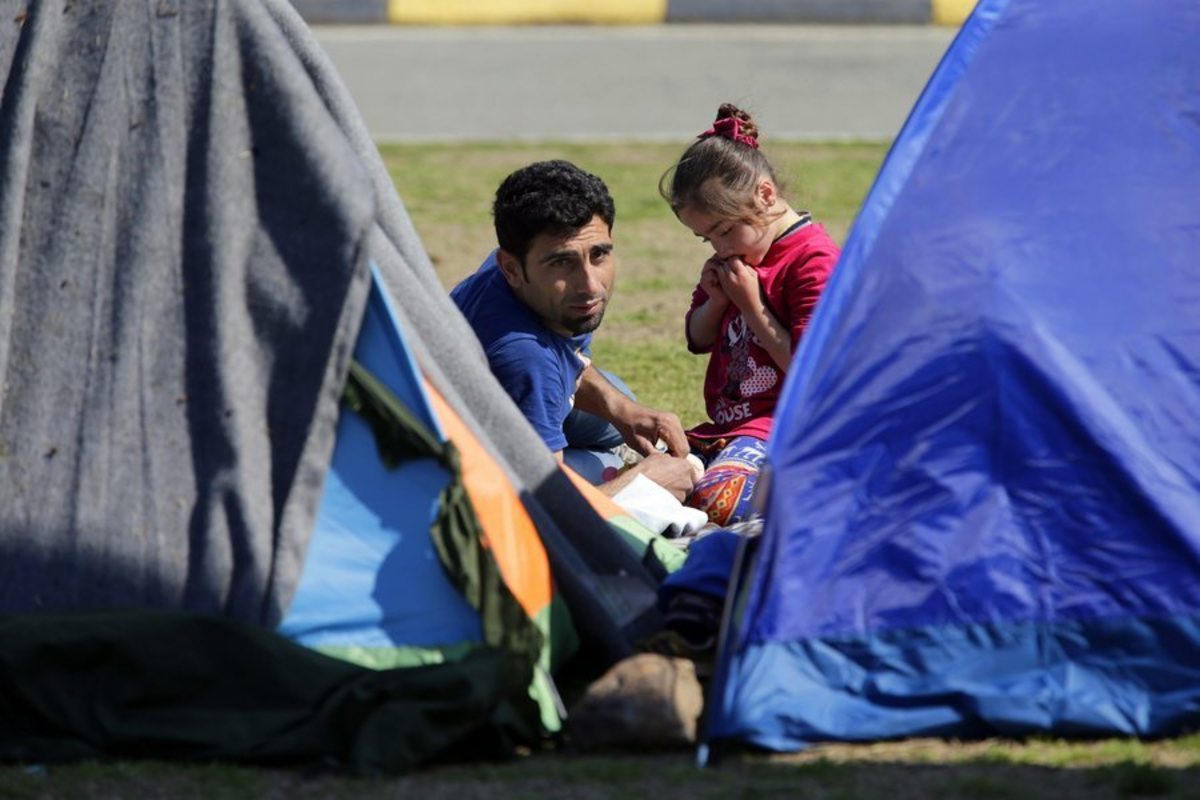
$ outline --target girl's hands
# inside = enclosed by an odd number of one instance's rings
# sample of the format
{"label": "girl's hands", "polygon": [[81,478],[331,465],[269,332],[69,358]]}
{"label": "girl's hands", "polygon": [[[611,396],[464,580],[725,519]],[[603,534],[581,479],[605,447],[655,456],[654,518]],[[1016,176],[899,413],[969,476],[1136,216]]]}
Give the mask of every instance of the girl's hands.
{"label": "girl's hands", "polygon": [[706,262],[705,268],[714,263],[714,268],[723,296],[733,303],[744,313],[756,309],[760,296],[759,278],[756,270],[748,265],[739,256],[732,256],[721,260],[714,258]]}
{"label": "girl's hands", "polygon": [[720,275],[724,262],[715,256],[708,259],[702,268],[699,284],[711,300],[722,306],[726,305],[730,301],[721,282]]}

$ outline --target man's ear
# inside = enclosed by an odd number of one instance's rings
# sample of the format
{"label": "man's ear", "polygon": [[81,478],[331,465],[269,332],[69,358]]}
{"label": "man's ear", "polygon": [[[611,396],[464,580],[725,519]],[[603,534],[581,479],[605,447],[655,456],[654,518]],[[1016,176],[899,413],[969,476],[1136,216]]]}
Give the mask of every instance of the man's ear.
{"label": "man's ear", "polygon": [[519,258],[502,248],[497,251],[497,259],[499,268],[511,288],[518,289],[524,282],[524,269]]}

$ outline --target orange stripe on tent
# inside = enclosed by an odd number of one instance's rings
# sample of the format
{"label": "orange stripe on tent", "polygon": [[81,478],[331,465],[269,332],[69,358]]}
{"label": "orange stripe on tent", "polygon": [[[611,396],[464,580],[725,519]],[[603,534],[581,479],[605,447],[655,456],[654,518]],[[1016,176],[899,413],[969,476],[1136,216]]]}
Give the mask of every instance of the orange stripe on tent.
{"label": "orange stripe on tent", "polygon": [[552,593],[551,573],[546,553],[535,526],[525,509],[508,477],[476,437],[434,388],[426,381],[425,387],[436,415],[449,438],[460,451],[463,483],[486,535],[486,543],[496,559],[505,582],[526,613],[533,618],[550,604]]}
{"label": "orange stripe on tent", "polygon": [[571,479],[581,493],[604,520],[610,521],[619,516],[629,516],[629,512],[603,493],[599,489],[568,467],[563,464],[563,470]]}

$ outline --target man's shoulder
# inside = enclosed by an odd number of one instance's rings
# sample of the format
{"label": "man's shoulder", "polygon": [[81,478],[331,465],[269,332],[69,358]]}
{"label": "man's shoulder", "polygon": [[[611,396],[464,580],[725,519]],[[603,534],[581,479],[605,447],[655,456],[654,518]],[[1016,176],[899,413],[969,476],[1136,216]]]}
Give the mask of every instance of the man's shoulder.
{"label": "man's shoulder", "polygon": [[553,360],[557,357],[553,342],[547,338],[539,335],[537,331],[521,330],[506,330],[492,337],[484,348],[489,360],[500,359],[515,363],[525,360],[533,362]]}
{"label": "man's shoulder", "polygon": [[476,271],[462,280],[451,289],[450,294],[452,300],[466,313],[482,296],[494,294],[499,287],[497,280],[502,277],[499,271],[496,259],[496,251],[492,251],[484,260]]}
{"label": "man's shoulder", "polygon": [[487,351],[496,341],[512,337],[523,338],[540,336],[541,324],[512,292],[500,271],[493,251],[484,261],[477,271],[463,280],[451,290],[450,297],[471,326]]}

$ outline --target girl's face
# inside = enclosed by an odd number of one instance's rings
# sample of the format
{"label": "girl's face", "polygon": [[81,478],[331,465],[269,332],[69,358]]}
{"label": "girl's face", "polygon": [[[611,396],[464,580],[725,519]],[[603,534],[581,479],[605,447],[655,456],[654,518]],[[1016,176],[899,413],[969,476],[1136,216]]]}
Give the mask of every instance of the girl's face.
{"label": "girl's face", "polygon": [[736,256],[749,266],[756,266],[762,262],[772,242],[771,227],[768,223],[760,226],[750,224],[740,220],[732,220],[686,206],[677,213],[680,221],[696,235],[712,246],[717,258],[725,259]]}
{"label": "girl's face", "polygon": [[763,180],[757,187],[754,198],[754,208],[762,222],[754,225],[743,220],[717,216],[711,212],[692,207],[683,207],[677,214],[680,221],[696,235],[712,246],[717,258],[725,259],[736,256],[749,266],[758,266],[763,260],[773,240],[773,227],[770,214],[777,199],[774,186],[770,181]]}

